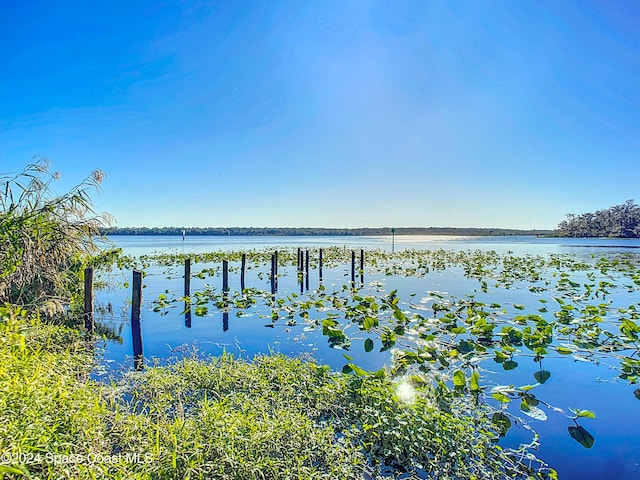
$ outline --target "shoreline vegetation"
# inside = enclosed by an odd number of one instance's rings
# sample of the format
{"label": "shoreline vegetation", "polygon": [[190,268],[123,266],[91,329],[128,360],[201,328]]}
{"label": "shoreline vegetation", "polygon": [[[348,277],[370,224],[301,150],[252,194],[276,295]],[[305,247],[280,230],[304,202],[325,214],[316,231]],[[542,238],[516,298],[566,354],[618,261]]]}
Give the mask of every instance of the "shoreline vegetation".
{"label": "shoreline vegetation", "polygon": [[375,236],[403,235],[500,236],[572,237],[577,238],[640,238],[640,205],[635,204],[633,200],[628,200],[622,204],[591,213],[575,214],[567,214],[566,219],[560,222],[555,230],[541,229],[518,229],[455,227],[378,227],[344,228],[290,227],[106,227],[99,229],[102,235],[180,235],[184,234],[192,236],[206,235],[211,236]]}
{"label": "shoreline vegetation", "polygon": [[[392,227],[340,228],[292,227],[191,227],[187,228],[177,227],[114,227],[100,229],[103,235],[182,235],[183,229],[186,235],[230,236],[388,236],[392,234]],[[553,236],[554,230],[533,229],[529,230],[490,228],[425,227],[398,227],[393,229],[395,235],[426,235],[481,236]]]}

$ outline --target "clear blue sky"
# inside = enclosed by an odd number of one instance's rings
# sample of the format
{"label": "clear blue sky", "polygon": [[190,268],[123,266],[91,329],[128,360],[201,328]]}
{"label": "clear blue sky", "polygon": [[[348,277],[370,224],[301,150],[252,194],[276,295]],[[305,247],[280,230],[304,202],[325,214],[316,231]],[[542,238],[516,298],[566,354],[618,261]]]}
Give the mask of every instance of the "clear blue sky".
{"label": "clear blue sky", "polygon": [[568,214],[591,211],[640,198],[640,11],[639,1],[401,1],[132,1],[3,1],[0,19],[0,173],[19,171],[35,154],[50,158],[54,170],[61,172],[60,190],[79,181],[96,168],[108,174],[96,206],[114,215],[120,226],[426,226],[552,228]]}

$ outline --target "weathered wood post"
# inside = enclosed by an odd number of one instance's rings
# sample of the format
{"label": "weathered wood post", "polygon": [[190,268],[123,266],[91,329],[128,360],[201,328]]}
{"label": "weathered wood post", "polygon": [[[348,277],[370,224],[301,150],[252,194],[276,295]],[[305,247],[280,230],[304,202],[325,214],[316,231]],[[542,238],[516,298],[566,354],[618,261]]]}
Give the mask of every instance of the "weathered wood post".
{"label": "weathered wood post", "polygon": [[276,286],[275,272],[276,268],[275,263],[275,254],[272,254],[271,259],[271,272],[270,279],[271,293],[274,294],[276,290]]}
{"label": "weathered wood post", "polygon": [[223,272],[222,270],[223,279],[223,283],[222,288],[223,292],[227,292],[229,291],[228,280],[228,262],[227,260],[223,260],[222,267],[223,265]]}
{"label": "weathered wood post", "polygon": [[246,254],[244,253],[242,254],[241,263],[241,271],[240,275],[241,291],[245,291],[245,279],[246,259]]}
{"label": "weathered wood post", "polygon": [[275,279],[274,284],[275,288],[275,292],[277,292],[278,288],[278,252],[277,249],[274,253],[274,259],[275,275]]}
{"label": "weathered wood post", "polygon": [[191,266],[191,260],[190,258],[186,258],[184,262],[184,293],[185,297],[190,295],[190,288]]}
{"label": "weathered wood post", "polygon": [[89,267],[84,270],[84,323],[86,331],[90,334],[93,334],[94,330],[93,307],[93,268]]}
{"label": "weathered wood post", "polygon": [[144,365],[143,362],[143,348],[140,321],[142,294],[142,272],[134,270],[133,275],[132,309],[131,317],[132,339],[134,359],[134,366],[135,370],[142,370]]}
{"label": "weathered wood post", "polygon": [[360,252],[360,280],[361,286],[364,286],[364,249],[361,249]]}
{"label": "weathered wood post", "polygon": [[309,290],[309,250],[306,250],[305,255],[305,286],[306,290]]}
{"label": "weathered wood post", "polygon": [[302,251],[300,251],[299,258],[298,278],[300,283],[300,293],[302,294],[304,291],[304,255]]}
{"label": "weathered wood post", "polygon": [[395,228],[391,228],[392,238],[392,246],[391,253],[393,254],[395,250]]}
{"label": "weathered wood post", "polygon": [[353,289],[355,286],[355,252],[353,249],[351,252],[351,285]]}
{"label": "weathered wood post", "polygon": [[321,247],[319,250],[319,283],[322,283],[323,271],[323,251]]}

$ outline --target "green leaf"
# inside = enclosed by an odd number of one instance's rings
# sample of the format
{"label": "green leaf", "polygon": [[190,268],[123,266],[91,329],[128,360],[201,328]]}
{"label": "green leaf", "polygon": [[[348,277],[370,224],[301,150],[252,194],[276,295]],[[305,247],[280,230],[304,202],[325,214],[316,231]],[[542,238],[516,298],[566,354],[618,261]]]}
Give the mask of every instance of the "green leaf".
{"label": "green leaf", "polygon": [[520,406],[520,410],[525,414],[534,419],[542,421],[546,421],[547,417],[546,413],[538,407],[532,405],[525,399],[523,399]]}
{"label": "green leaf", "polygon": [[500,437],[504,437],[512,425],[511,421],[507,415],[501,412],[497,412],[493,414],[491,422],[496,426]]}
{"label": "green leaf", "polygon": [[532,389],[536,387],[538,385],[524,385],[519,387],[520,390],[527,392]]}
{"label": "green leaf", "polygon": [[400,310],[394,310],[393,315],[398,321],[405,321],[406,319],[406,317],[404,313]]}
{"label": "green leaf", "polygon": [[459,352],[463,354],[468,353],[474,350],[474,346],[472,342],[466,340],[462,340],[459,344],[458,348],[457,348]]}
{"label": "green leaf", "polygon": [[569,354],[573,353],[571,349],[564,347],[558,346],[557,348],[556,346],[556,351],[561,354]]}
{"label": "green leaf", "polygon": [[351,366],[351,364],[345,364],[342,369],[342,373],[347,374],[351,373],[353,370]]}
{"label": "green leaf", "polygon": [[367,352],[371,352],[374,347],[374,343],[372,339],[368,338],[367,338],[364,343],[364,350]]}
{"label": "green leaf", "polygon": [[368,316],[364,318],[363,326],[365,330],[369,330],[374,327],[378,324],[378,320],[375,318]]}
{"label": "green leaf", "polygon": [[20,467],[16,467],[12,465],[4,465],[0,464],[0,474],[26,475],[29,479],[28,471],[23,467],[21,465]]}
{"label": "green leaf", "polygon": [[545,370],[540,370],[534,373],[534,377],[538,383],[543,384],[550,378],[551,374],[549,371]]}
{"label": "green leaf", "polygon": [[466,384],[466,380],[464,372],[461,370],[456,370],[453,375],[453,381],[454,387],[459,388],[464,388]]}
{"label": "green leaf", "polygon": [[473,392],[477,392],[481,390],[480,386],[479,385],[479,380],[480,376],[478,372],[474,371],[471,376],[470,381],[470,390]]}
{"label": "green leaf", "polygon": [[576,417],[590,418],[592,419],[596,418],[596,416],[594,412],[589,410],[572,410]]}
{"label": "green leaf", "polygon": [[568,429],[570,436],[584,447],[590,449],[594,444],[594,438],[584,427],[577,425],[579,426],[569,426]]}
{"label": "green leaf", "polygon": [[515,369],[518,365],[518,363],[512,360],[507,360],[502,363],[504,370],[511,370]]}
{"label": "green leaf", "polygon": [[492,398],[502,403],[508,403],[510,402],[510,398],[507,396],[503,394],[498,392],[495,392],[491,394]]}
{"label": "green leaf", "polygon": [[358,376],[366,376],[370,373],[368,372],[362,368],[352,363],[349,364],[349,365],[352,369],[354,373]]}

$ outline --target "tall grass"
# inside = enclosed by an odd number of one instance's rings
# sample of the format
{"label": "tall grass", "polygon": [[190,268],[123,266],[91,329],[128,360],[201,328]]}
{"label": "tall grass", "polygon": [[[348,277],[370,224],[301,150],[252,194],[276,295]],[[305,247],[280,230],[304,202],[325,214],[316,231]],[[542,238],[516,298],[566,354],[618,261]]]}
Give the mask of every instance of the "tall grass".
{"label": "tall grass", "polygon": [[24,306],[29,309],[37,309],[49,316],[60,315],[73,296],[78,293],[79,281],[87,257],[98,252],[94,239],[99,233],[99,228],[110,223],[109,215],[96,213],[89,193],[98,189],[104,177],[103,172],[97,170],[79,184],[62,195],[55,195],[51,184],[58,179],[58,174],[49,172],[47,159],[38,159],[18,174],[0,176],[0,301]]}

